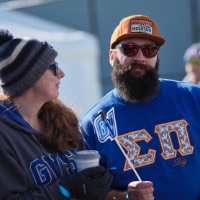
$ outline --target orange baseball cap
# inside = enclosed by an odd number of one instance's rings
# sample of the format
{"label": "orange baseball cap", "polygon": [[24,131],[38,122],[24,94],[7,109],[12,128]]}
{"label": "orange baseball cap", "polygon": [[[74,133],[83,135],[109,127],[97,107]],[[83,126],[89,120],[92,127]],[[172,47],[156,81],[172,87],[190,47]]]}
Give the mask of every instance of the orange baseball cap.
{"label": "orange baseball cap", "polygon": [[117,43],[124,39],[133,38],[145,38],[149,39],[153,41],[158,45],[161,46],[165,43],[165,39],[159,36],[157,24],[151,19],[149,17],[142,15],[133,15],[122,19],[119,24],[114,31],[111,37],[110,46],[111,49],[114,48]]}

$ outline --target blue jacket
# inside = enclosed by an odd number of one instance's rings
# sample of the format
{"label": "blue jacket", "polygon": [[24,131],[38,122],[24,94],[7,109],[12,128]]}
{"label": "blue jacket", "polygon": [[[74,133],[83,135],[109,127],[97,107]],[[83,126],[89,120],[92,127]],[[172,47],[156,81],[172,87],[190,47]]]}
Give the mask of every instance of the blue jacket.
{"label": "blue jacket", "polygon": [[59,200],[63,198],[59,189],[59,180],[61,176],[69,174],[71,172],[69,166],[68,159],[75,170],[75,163],[74,159],[75,151],[55,152],[50,149],[44,147],[41,143],[41,134],[32,128],[22,117],[15,106],[10,103],[1,102],[0,105],[0,200],[7,199],[5,200],[17,199],[30,200],[34,199],[41,200]]}

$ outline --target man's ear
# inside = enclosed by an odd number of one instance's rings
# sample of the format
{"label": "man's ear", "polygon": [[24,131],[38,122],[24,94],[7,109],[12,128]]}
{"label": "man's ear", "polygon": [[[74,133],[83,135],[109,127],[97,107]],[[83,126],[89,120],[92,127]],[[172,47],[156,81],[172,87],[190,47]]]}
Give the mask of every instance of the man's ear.
{"label": "man's ear", "polygon": [[114,57],[114,50],[112,49],[110,49],[109,54],[109,60],[111,67],[113,67]]}

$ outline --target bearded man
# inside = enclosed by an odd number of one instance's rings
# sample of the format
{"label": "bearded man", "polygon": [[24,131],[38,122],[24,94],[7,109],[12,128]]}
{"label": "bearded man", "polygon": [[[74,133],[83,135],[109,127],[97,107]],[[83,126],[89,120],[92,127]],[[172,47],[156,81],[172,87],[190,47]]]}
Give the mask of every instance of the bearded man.
{"label": "bearded man", "polygon": [[149,17],[142,15],[132,15],[121,20],[111,36],[109,56],[109,60],[112,67],[112,78],[115,88],[107,94],[95,105],[89,111],[83,119],[81,123],[81,129],[88,149],[98,150],[101,156],[100,164],[109,170],[113,175],[113,179],[112,186],[109,192],[105,197],[106,200],[151,200],[155,199],[162,200],[196,200],[200,199],[200,159],[199,155],[200,149],[200,87],[193,84],[159,78],[159,60],[158,55],[160,48],[166,41],[159,35],[157,24]]}

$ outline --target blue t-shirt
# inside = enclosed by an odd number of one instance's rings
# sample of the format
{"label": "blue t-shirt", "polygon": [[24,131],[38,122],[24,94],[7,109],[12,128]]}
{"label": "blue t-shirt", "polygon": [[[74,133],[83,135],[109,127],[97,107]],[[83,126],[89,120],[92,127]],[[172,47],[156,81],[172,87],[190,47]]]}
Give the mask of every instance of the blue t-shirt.
{"label": "blue t-shirt", "polygon": [[[154,185],[154,195],[156,200],[195,200],[200,199],[200,87],[189,83],[160,79],[160,90],[157,96],[146,102],[137,102],[135,103],[124,101],[115,89],[110,92],[97,103],[86,115],[82,121],[81,126],[86,144],[89,149],[95,149],[99,151],[101,155],[101,164],[105,166],[114,176],[112,188],[126,188],[130,182],[138,180],[132,169],[129,165],[116,142],[120,144],[132,164],[143,181],[152,181]],[[104,115],[100,114],[99,110],[103,111]]]}

